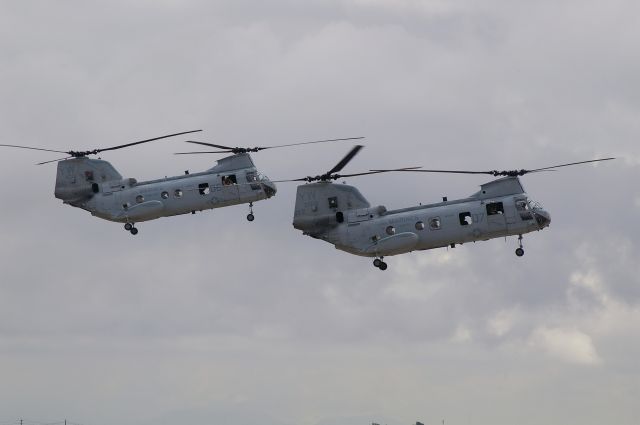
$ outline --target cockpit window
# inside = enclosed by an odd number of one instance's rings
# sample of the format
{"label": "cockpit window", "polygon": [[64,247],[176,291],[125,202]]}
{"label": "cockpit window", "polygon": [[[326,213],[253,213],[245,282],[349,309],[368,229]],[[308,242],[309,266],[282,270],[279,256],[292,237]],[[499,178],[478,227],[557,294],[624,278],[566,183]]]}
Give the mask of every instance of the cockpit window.
{"label": "cockpit window", "polygon": [[328,200],[329,208],[338,208],[338,201],[337,197],[329,197]]}
{"label": "cockpit window", "polygon": [[246,175],[246,179],[249,183],[258,181],[258,176],[256,172],[247,172]]}

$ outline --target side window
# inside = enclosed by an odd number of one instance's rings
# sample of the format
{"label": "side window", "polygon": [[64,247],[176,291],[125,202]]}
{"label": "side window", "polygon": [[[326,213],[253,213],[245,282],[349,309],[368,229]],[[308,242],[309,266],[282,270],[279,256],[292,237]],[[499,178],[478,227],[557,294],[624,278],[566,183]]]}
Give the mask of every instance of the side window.
{"label": "side window", "polygon": [[161,194],[161,198],[164,199],[168,199],[169,197],[169,193],[165,191],[164,190]]}
{"label": "side window", "polygon": [[459,220],[461,225],[464,226],[472,224],[473,221],[470,212],[464,212],[459,214]]}
{"label": "side window", "polygon": [[208,195],[210,192],[210,188],[208,183],[202,183],[198,185],[200,195]]}
{"label": "side window", "polygon": [[252,183],[250,182],[255,182],[258,180],[257,177],[257,173],[255,172],[247,172],[246,174],[246,178],[247,182]]}
{"label": "side window", "polygon": [[174,192],[174,196],[177,198],[181,198],[183,194],[182,190],[180,189],[176,189]]}
{"label": "side window", "polygon": [[226,186],[233,185],[237,184],[236,176],[234,175],[224,175],[226,176],[222,176],[221,180],[223,185]]}
{"label": "side window", "polygon": [[415,223],[415,226],[416,230],[423,230],[425,229],[425,225],[423,221],[419,221]]}
{"label": "side window", "polygon": [[329,208],[338,208],[338,201],[337,197],[330,197],[329,199],[328,197],[328,202]]}
{"label": "side window", "polygon": [[429,219],[429,226],[430,230],[439,230],[441,227],[441,222],[440,217],[434,217]]}
{"label": "side window", "polygon": [[501,202],[491,202],[493,203],[488,203],[486,206],[487,215],[491,215],[504,214],[504,210],[503,203]]}
{"label": "side window", "polygon": [[136,197],[136,201],[137,203],[141,203],[144,202],[144,196],[142,195],[137,195]]}

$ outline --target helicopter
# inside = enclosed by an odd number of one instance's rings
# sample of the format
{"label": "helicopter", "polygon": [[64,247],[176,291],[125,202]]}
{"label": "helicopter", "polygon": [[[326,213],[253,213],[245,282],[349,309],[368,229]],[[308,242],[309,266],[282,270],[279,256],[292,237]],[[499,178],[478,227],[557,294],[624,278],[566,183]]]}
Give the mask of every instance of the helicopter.
{"label": "helicopter", "polygon": [[245,148],[227,146],[195,141],[185,142],[214,147],[222,150],[211,152],[180,152],[175,154],[228,153],[233,154],[218,160],[216,165],[206,171],[175,176],[140,182],[133,178],[125,178],[108,162],[101,159],[93,159],[88,156],[158,140],[203,131],[193,130],[143,140],[116,146],[85,151],[64,151],[25,146],[0,144],[0,146],[60,153],[68,155],[63,158],[38,163],[37,165],[58,162],[54,195],[65,204],[86,210],[96,217],[110,221],[124,223],[124,229],[134,235],[139,233],[135,223],[166,217],[240,204],[248,203],[250,210],[246,217],[248,221],[254,221],[253,202],[271,198],[276,194],[277,189],[274,183],[256,169],[250,153],[267,149],[344,140],[362,139],[362,137],[322,140],[282,145]]}
{"label": "helicopter", "polygon": [[[456,246],[469,242],[484,241],[500,237],[518,236],[518,246],[514,253],[519,257],[524,256],[523,234],[543,230],[551,224],[551,216],[541,205],[528,197],[518,177],[529,173],[549,171],[562,167],[616,159],[608,158],[591,160],[558,165],[530,170],[480,171],[436,170],[425,170],[420,167],[410,167],[394,169],[380,169],[354,174],[338,174],[363,147],[358,144],[334,167],[325,174],[275,182],[306,181],[297,187],[293,226],[305,235],[331,243],[338,249],[359,256],[374,257],[373,266],[383,271],[388,267],[383,257],[402,254],[414,251]],[[335,184],[331,182],[336,179],[388,172],[408,172],[474,174],[484,174],[499,178],[481,185],[480,190],[465,198],[453,200],[443,197],[441,202],[391,210],[381,205],[372,207],[356,187],[345,184]]]}

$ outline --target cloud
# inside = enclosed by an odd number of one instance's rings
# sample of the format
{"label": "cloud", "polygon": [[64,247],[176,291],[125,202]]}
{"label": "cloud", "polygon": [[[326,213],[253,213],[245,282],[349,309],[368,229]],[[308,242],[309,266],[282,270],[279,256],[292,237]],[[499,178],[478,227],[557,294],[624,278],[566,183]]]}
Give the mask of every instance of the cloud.
{"label": "cloud", "polygon": [[570,363],[585,365],[598,365],[601,361],[598,356],[590,336],[580,331],[567,329],[542,327],[534,330],[528,342],[531,347],[541,350],[551,356]]}

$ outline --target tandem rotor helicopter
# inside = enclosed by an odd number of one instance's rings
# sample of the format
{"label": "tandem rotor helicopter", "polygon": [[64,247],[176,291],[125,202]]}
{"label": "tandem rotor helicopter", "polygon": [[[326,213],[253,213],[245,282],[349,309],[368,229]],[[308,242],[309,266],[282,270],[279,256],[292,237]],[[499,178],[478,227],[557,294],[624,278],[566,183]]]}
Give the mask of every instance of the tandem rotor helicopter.
{"label": "tandem rotor helicopter", "polygon": [[57,175],[54,195],[66,204],[86,210],[95,216],[106,220],[123,223],[125,229],[133,235],[138,233],[135,223],[171,216],[240,204],[248,203],[250,208],[247,220],[254,221],[253,202],[273,197],[277,190],[275,184],[257,170],[249,153],[267,149],[346,140],[363,139],[357,137],[248,148],[233,147],[193,141],[186,142],[217,148],[221,150],[205,152],[181,152],[177,154],[226,153],[233,154],[217,161],[217,165],[205,171],[191,174],[187,171],[182,175],[141,182],[133,178],[124,178],[108,161],[88,158],[88,156],[158,140],[203,131],[193,130],[153,138],[111,147],[82,151],[64,151],[16,145],[0,144],[2,146],[67,154],[64,158],[38,163],[38,165],[57,162]]}
{"label": "tandem rotor helicopter", "polygon": [[[616,158],[597,159],[528,170],[483,171],[427,170],[416,167],[371,171],[352,174],[336,174],[348,164],[363,146],[357,145],[333,168],[325,174],[275,182],[304,181],[308,183],[297,187],[293,226],[305,235],[331,243],[338,249],[359,256],[374,257],[373,265],[381,270],[386,270],[388,266],[383,257],[406,253],[416,250],[426,250],[470,242],[483,241],[499,237],[518,236],[518,248],[514,251],[519,258],[524,255],[523,234],[541,230],[549,226],[551,221],[550,214],[536,202],[528,198],[519,178],[525,174],[545,171],[574,165],[611,160]],[[445,196],[441,202],[388,211],[383,205],[372,207],[356,187],[345,184],[334,184],[331,180],[385,172],[412,172],[468,174],[485,174],[500,178],[481,185],[479,191],[465,198],[449,201]]]}

